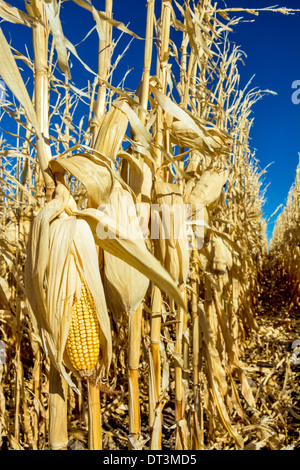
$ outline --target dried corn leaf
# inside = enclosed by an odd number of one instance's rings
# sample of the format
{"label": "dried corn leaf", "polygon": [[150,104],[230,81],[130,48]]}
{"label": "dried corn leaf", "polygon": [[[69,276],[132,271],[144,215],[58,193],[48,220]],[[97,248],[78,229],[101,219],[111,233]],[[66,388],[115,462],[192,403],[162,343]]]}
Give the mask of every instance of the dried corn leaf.
{"label": "dried corn leaf", "polygon": [[206,345],[206,358],[208,362],[208,369],[211,371],[211,375],[218,384],[219,389],[223,397],[225,397],[228,390],[228,386],[226,380],[226,374],[221,362],[216,346],[216,340],[212,329],[207,318],[206,319],[206,314],[202,306],[200,306],[199,311],[199,318],[201,327],[203,331],[203,339]]}
{"label": "dried corn leaf", "polygon": [[175,285],[174,281],[167,271],[163,268],[161,264],[146,248],[144,244],[141,244],[139,238],[135,239],[128,238],[127,234],[119,227],[117,227],[115,220],[108,216],[102,211],[94,209],[87,209],[80,211],[71,211],[74,215],[87,221],[93,233],[96,244],[108,252],[126,262],[139,271],[147,277],[162,290],[169,294],[179,305],[185,308],[185,303],[181,296],[179,289]]}
{"label": "dried corn leaf", "polygon": [[185,126],[191,129],[197,136],[202,138],[204,142],[208,145],[210,150],[210,146],[206,136],[202,130],[191,116],[184,110],[168,97],[161,92],[156,88],[150,85],[151,92],[152,92],[157,102],[162,109],[166,112],[170,114],[177,119],[185,124]]}
{"label": "dried corn leaf", "polygon": [[153,141],[152,137],[150,133],[143,124],[138,116],[125,100],[119,100],[114,103],[114,106],[120,110],[126,115],[131,126],[135,136],[141,143],[145,150],[151,154],[155,160],[155,154],[153,151]]}
{"label": "dried corn leaf", "polygon": [[233,427],[224,402],[227,392],[228,387],[226,381],[226,374],[221,362],[218,352],[215,345],[215,341],[213,333],[205,317],[205,313],[201,306],[199,310],[200,315],[199,316],[201,326],[203,330],[204,340],[206,345],[205,356],[207,363],[207,369],[209,382],[214,399],[214,403],[217,408],[220,417],[225,428],[235,440],[239,448],[243,448],[244,445],[243,440]]}
{"label": "dried corn leaf", "polygon": [[221,310],[221,301],[217,292],[214,287],[215,306],[223,336],[227,352],[231,365],[236,367],[236,371],[241,383],[242,387],[242,393],[247,402],[251,407],[255,407],[255,400],[252,391],[245,374],[241,367],[237,351],[237,347],[233,337],[227,325]]}
{"label": "dried corn leaf", "polygon": [[[96,10],[96,12],[102,20],[107,21],[107,22],[121,31],[126,33],[138,39],[142,39],[141,38],[130,30],[121,22],[111,18],[105,12],[99,11]],[[93,16],[95,13],[94,11],[95,9],[91,4],[84,0],[72,0],[77,4],[93,13]]]}
{"label": "dried corn leaf", "polygon": [[0,15],[3,19],[12,23],[25,25],[30,27],[35,23],[35,19],[21,10],[13,6],[2,0],[0,2]]}
{"label": "dried corn leaf", "polygon": [[22,78],[18,67],[16,63],[12,53],[9,45],[0,27],[0,49],[1,53],[0,70],[0,74],[2,78],[7,86],[12,92],[23,107],[28,118],[31,123],[35,129],[39,137],[41,137],[36,114],[30,98]]}
{"label": "dried corn leaf", "polygon": [[206,136],[205,140],[201,137],[182,121],[173,121],[171,127],[171,139],[172,143],[200,151],[210,154],[215,154],[226,153],[228,150],[228,141],[227,136],[221,134],[221,132],[216,129],[207,127],[204,132]]}
{"label": "dried corn leaf", "polygon": [[195,56],[200,58],[204,53],[210,58],[212,57],[213,53],[208,47],[206,42],[203,37],[203,33],[196,22],[192,17],[190,8],[185,8],[185,19],[186,29],[188,33],[189,37],[189,41],[191,48],[194,52]]}
{"label": "dried corn leaf", "polygon": [[216,237],[212,237],[212,265],[214,273],[218,275],[223,276],[228,268],[230,270],[233,262],[231,253],[224,243],[221,238]]}
{"label": "dried corn leaf", "polygon": [[129,180],[129,185],[132,189],[136,195],[140,194],[141,192],[144,180],[144,166],[135,156],[130,154],[127,152],[122,151],[117,154],[117,158],[119,158],[127,161],[129,165],[130,169]]}
{"label": "dried corn leaf", "polygon": [[49,21],[57,53],[57,58],[59,66],[69,79],[71,75],[68,63],[68,54],[63,31],[61,23],[59,16],[59,6],[56,0],[42,0],[44,5],[48,21]]}
{"label": "dried corn leaf", "polygon": [[12,300],[12,293],[7,281],[4,278],[0,277],[0,301],[1,309],[5,310],[9,310],[10,308],[10,304]]}

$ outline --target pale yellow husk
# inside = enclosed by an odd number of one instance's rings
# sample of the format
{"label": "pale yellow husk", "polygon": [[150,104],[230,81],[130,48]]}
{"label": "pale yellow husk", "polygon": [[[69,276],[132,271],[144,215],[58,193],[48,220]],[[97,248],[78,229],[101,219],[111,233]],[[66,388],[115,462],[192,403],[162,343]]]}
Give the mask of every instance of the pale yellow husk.
{"label": "pale yellow husk", "polygon": [[[129,314],[137,309],[141,303],[149,286],[149,279],[122,260],[107,252],[104,252],[104,286],[108,305],[114,316],[116,322],[119,316],[123,311]],[[120,184],[116,182],[113,190],[107,202],[115,212],[116,219],[119,226],[124,228],[130,238],[137,238],[136,242],[145,248],[145,244],[142,233],[140,229],[139,222],[132,197],[130,193],[122,188]]]}

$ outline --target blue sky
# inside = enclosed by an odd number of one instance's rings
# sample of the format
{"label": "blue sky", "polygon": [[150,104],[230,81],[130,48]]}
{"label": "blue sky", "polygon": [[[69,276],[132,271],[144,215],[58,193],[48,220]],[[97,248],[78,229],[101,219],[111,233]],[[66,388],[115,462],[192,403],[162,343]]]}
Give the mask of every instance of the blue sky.
{"label": "blue sky", "polygon": [[[256,155],[262,168],[274,162],[267,170],[265,177],[265,184],[269,185],[266,193],[267,201],[264,208],[266,217],[270,217],[279,205],[285,203],[288,192],[294,181],[296,168],[299,161],[300,143],[300,105],[293,104],[292,95],[295,91],[292,87],[292,83],[296,80],[300,80],[300,50],[299,46],[300,12],[289,16],[276,13],[260,13],[258,17],[251,15],[243,15],[245,20],[256,19],[253,23],[248,22],[239,24],[231,35],[231,40],[236,42],[247,55],[244,67],[239,69],[244,83],[255,74],[252,85],[264,89],[269,89],[276,92],[277,96],[266,96],[254,105],[253,110],[254,122],[251,134],[251,147],[256,150]],[[266,0],[227,0],[228,8],[236,6],[243,7],[261,8],[274,5]],[[297,9],[300,5],[299,0],[277,1],[278,6]],[[269,238],[272,232],[277,215],[270,220],[268,230]]]}
{"label": "blue sky", "polygon": [[[235,27],[229,38],[245,52],[245,66],[240,65],[241,85],[245,84],[254,76],[251,87],[257,87],[262,90],[269,89],[277,93],[277,96],[266,96],[254,105],[253,110],[254,123],[251,134],[251,145],[262,169],[271,163],[273,164],[268,168],[263,183],[268,186],[266,194],[267,201],[264,208],[266,218],[270,217],[279,205],[285,203],[288,192],[295,178],[295,171],[299,160],[300,144],[300,106],[292,103],[292,83],[296,80],[300,80],[300,50],[299,46],[300,12],[290,16],[268,12],[261,12],[258,17],[243,13],[235,13],[236,16],[243,16],[244,21]],[[63,5],[61,16],[65,34],[69,40],[75,44],[80,42],[94,24],[90,14],[70,1]],[[144,36],[146,17],[146,0],[114,0],[114,17],[123,22],[138,35]],[[119,64],[114,79],[114,85],[118,84],[118,71],[122,77],[127,70],[132,69],[124,85],[135,90],[141,78],[143,63],[143,41],[134,39],[128,51]],[[7,38],[20,51],[25,52],[25,43],[30,44],[31,37],[29,28],[4,22],[0,24]],[[97,71],[97,35],[94,31],[86,41],[77,48],[79,54],[93,70]],[[268,0],[218,0],[218,6],[253,8],[261,8],[274,5]],[[74,58],[73,78],[76,85],[80,87],[86,86],[88,79],[94,80]],[[300,8],[300,0],[278,0],[278,7]],[[132,37],[125,35],[116,50],[115,57],[121,52]],[[93,5],[100,10],[104,10],[105,0],[94,0]],[[277,215],[269,222],[268,237],[271,235]],[[14,0],[14,5],[25,10],[24,0]],[[159,14],[159,1],[157,0],[157,14]]]}

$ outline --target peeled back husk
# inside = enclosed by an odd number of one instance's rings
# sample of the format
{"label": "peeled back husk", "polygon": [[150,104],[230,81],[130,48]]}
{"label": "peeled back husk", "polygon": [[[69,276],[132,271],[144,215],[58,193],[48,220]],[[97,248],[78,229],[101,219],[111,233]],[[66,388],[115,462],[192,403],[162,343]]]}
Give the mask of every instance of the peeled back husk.
{"label": "peeled back husk", "polygon": [[39,213],[33,223],[28,249],[28,254],[25,267],[25,283],[29,308],[34,326],[42,341],[45,351],[49,356],[52,363],[65,379],[70,386],[76,388],[65,368],[72,369],[65,352],[65,348],[71,322],[74,299],[80,297],[82,279],[89,290],[94,301],[100,329],[101,357],[94,380],[98,380],[102,364],[108,370],[111,360],[112,350],[110,324],[106,304],[104,292],[99,270],[96,247],[92,233],[88,223],[73,216],[68,215],[66,211],[76,209],[76,203],[63,185],[59,184],[55,192],[54,199],[45,206]]}

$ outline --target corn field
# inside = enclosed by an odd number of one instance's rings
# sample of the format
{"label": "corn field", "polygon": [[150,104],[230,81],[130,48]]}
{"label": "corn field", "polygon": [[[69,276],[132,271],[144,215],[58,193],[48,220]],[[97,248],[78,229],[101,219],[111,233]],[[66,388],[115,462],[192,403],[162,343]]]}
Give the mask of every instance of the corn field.
{"label": "corn field", "polygon": [[[112,0],[94,1],[26,0],[22,9],[0,0],[0,17],[16,31],[30,28],[32,42],[26,46],[27,56],[14,48],[14,39],[0,30],[0,74],[7,91],[1,102],[0,170],[1,184],[0,219],[0,449],[15,450],[274,450],[299,448],[300,393],[299,389],[300,235],[300,165],[268,247],[264,206],[266,195],[262,171],[250,145],[254,104],[273,92],[241,87],[239,69],[245,53],[229,40],[228,32],[233,31],[243,15],[255,17],[260,11],[224,8],[210,0],[144,0],[147,16],[143,39],[121,21]],[[72,10],[75,6],[89,13],[95,33],[96,70],[92,70],[74,44],[66,38],[60,10]],[[128,90],[125,75],[119,84],[113,77],[128,51],[116,57],[115,50],[120,39],[144,42],[144,54],[138,89]],[[76,71],[89,77],[84,88],[73,80]],[[268,9],[269,15],[298,13],[278,7]]]}

